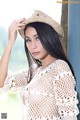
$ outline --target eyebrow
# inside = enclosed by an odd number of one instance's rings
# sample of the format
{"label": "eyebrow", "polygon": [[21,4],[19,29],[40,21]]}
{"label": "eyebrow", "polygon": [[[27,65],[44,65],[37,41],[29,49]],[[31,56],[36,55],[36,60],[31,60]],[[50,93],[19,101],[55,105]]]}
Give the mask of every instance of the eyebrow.
{"label": "eyebrow", "polygon": [[[35,37],[39,35],[37,34],[36,34],[32,36],[34,36]],[[25,36],[25,40],[26,38],[30,38],[31,37]]]}

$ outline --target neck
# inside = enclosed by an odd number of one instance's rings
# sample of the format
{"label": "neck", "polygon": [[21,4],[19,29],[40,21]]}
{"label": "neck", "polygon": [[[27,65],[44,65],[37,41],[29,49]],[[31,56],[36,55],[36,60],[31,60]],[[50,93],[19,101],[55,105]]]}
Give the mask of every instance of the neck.
{"label": "neck", "polygon": [[48,55],[43,59],[41,60],[42,64],[42,67],[45,68],[46,67],[56,60],[57,59],[49,55]]}

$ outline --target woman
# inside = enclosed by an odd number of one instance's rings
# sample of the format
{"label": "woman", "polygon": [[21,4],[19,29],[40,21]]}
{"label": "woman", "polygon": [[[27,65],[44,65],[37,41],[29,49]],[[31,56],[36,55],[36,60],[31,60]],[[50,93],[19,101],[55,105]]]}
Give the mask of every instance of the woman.
{"label": "woman", "polygon": [[[19,30],[19,32],[24,39],[25,49],[26,54],[28,59],[29,66],[29,70],[24,70],[20,72],[16,73],[12,75],[8,75],[4,83],[4,79],[2,79],[2,85],[3,87],[3,82],[6,88],[18,90],[19,88],[22,89],[21,96],[23,100],[24,106],[25,104],[26,110],[24,116],[24,120],[77,120],[77,116],[79,112],[77,106],[78,102],[77,98],[77,94],[75,90],[75,86],[76,84],[73,70],[70,63],[69,62],[65,55],[64,51],[60,42],[63,36],[63,32],[61,26],[55,21],[47,15],[44,13],[40,11],[34,11],[34,13],[31,17],[31,18],[14,21],[9,28],[9,38],[6,50],[2,56],[7,57],[6,67],[4,66],[5,75],[6,77],[9,59],[12,47],[15,41],[17,34],[17,30]],[[4,58],[3,61],[4,63]]]}

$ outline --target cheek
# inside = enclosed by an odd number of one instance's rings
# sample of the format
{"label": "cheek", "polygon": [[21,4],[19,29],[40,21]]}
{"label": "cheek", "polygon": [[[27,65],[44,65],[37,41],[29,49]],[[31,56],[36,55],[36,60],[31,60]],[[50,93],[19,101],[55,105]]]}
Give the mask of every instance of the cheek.
{"label": "cheek", "polygon": [[38,49],[39,49],[43,51],[44,48],[43,47],[41,43],[39,41],[37,45]]}
{"label": "cheek", "polygon": [[45,52],[44,51],[46,52],[45,48],[41,45],[43,44],[40,44],[39,49],[40,47],[41,51]]}
{"label": "cheek", "polygon": [[41,50],[43,54],[48,54],[46,50],[42,47],[42,49]]}

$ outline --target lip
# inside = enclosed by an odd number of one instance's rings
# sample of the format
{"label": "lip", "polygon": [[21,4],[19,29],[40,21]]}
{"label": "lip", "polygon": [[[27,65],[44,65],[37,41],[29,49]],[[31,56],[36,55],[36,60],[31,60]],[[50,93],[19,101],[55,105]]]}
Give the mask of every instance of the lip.
{"label": "lip", "polygon": [[34,52],[31,54],[36,55],[37,55],[41,52]]}

